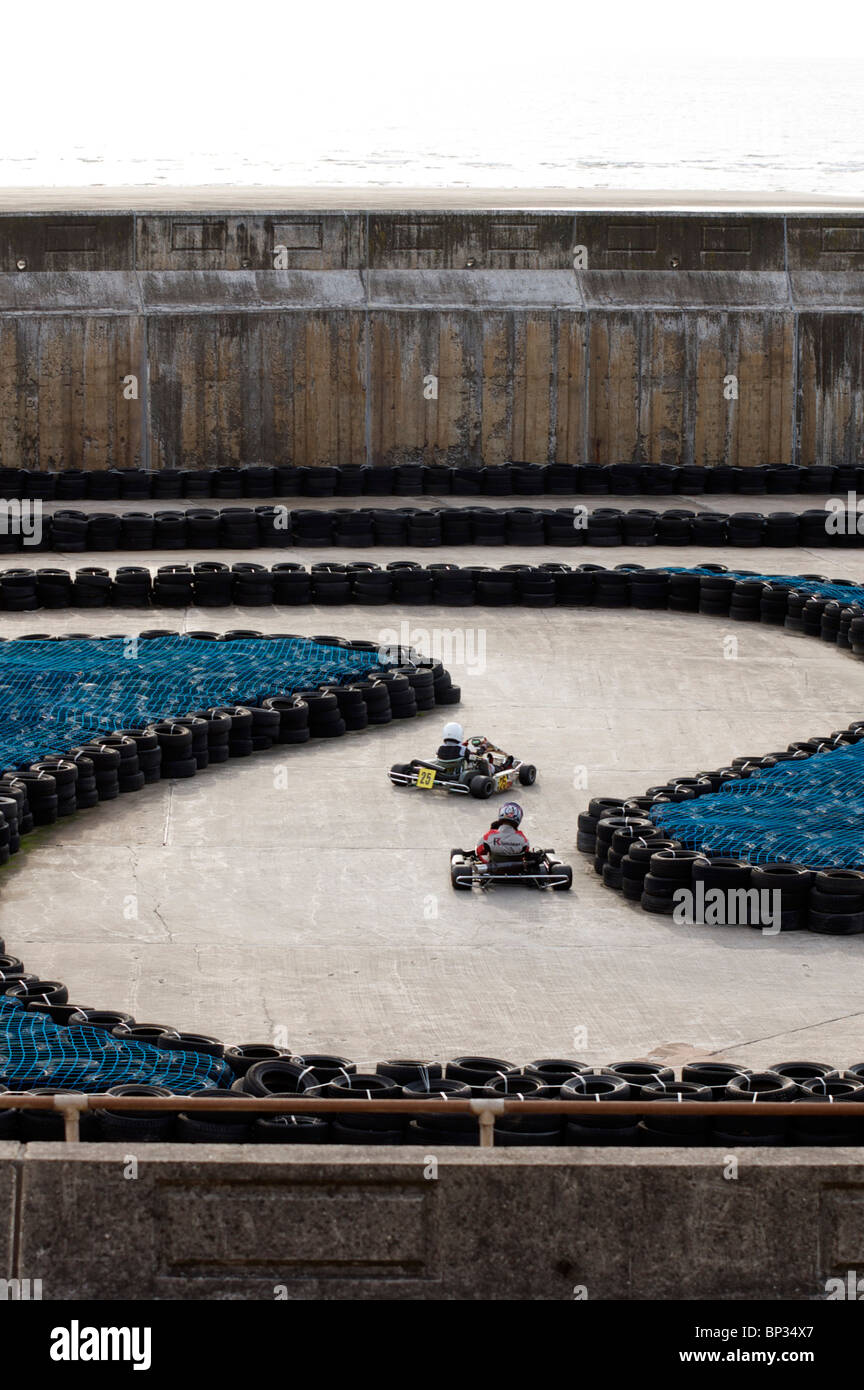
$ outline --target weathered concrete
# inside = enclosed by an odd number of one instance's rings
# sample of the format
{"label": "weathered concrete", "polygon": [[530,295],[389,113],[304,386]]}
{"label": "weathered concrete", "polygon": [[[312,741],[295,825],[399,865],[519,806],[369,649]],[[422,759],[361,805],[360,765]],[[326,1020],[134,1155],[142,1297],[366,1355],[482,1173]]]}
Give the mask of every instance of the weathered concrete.
{"label": "weathered concrete", "polygon": [[483,1152],[445,1147],[432,1154],[420,1148],[141,1146],[134,1156],[127,1145],[84,1145],[72,1152],[62,1144],[0,1145],[0,1191],[16,1183],[21,1201],[13,1216],[16,1260],[0,1262],[2,1276],[42,1280],[43,1299],[380,1300],[482,1300],[821,1299],[826,1282],[864,1264],[864,1189],[860,1150],[741,1150],[736,1180],[729,1180],[729,1156],[721,1150],[512,1149]]}
{"label": "weathered concrete", "polygon": [[[458,719],[538,763],[538,786],[520,792],[531,840],[566,853],[577,870],[572,894],[498,893],[479,898],[452,893],[447,876],[448,850],[483,831],[494,808],[471,801],[423,800],[388,785],[387,766],[435,748],[443,713],[302,749],[277,749],[173,785],[164,783],[42,830],[3,871],[0,933],[32,969],[67,982],[74,1000],[245,1042],[280,1035],[297,1051],[335,1050],[364,1063],[391,1055],[450,1056],[473,1049],[519,1062],[578,1050],[594,1063],[647,1054],[677,1061],[700,1054],[731,1055],[760,1066],[805,1053],[844,1065],[864,1060],[859,940],[797,934],[777,939],[741,929],[684,928],[641,911],[604,887],[574,846],[576,816],[591,795],[639,792],[660,781],[840,727],[864,715],[864,672],[851,655],[777,629],[692,615],[574,610],[364,608],[323,608],[4,614],[3,634],[43,631],[133,632],[153,626],[379,636],[387,629],[439,649],[463,689]],[[719,557],[744,568],[864,577],[861,553],[735,549]],[[638,555],[643,563],[693,564],[719,556],[701,549],[655,547]],[[473,548],[471,563],[537,562],[537,550]],[[617,564],[623,553],[586,547],[576,552],[549,548],[542,558]],[[59,563],[118,564],[118,554],[86,554]],[[342,552],[296,549],[289,555],[306,563]],[[177,551],[134,557],[154,566],[178,561]],[[434,558],[466,563],[466,552],[442,547]],[[367,555],[384,564],[401,553],[378,547]],[[725,637],[737,638],[737,660],[726,659]],[[256,551],[263,562],[285,558],[286,551]]]}
{"label": "weathered concrete", "polygon": [[[859,461],[864,307],[864,216],[840,209],[817,216],[746,211],[579,211],[556,208],[334,210],[305,209],[144,212],[0,213],[0,451],[4,464],[86,466],[231,462],[260,459],[316,463],[376,461],[690,461],[716,463]],[[137,376],[137,395],[123,396],[127,376]],[[424,391],[428,376],[437,376],[438,396]]]}

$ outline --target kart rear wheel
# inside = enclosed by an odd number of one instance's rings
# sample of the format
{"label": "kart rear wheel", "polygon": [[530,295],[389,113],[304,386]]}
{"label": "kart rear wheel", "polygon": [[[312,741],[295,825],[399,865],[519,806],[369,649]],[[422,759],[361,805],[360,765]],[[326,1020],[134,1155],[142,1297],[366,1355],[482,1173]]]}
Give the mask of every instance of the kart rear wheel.
{"label": "kart rear wheel", "polygon": [[477,799],[488,799],[492,796],[494,789],[494,781],[489,777],[477,775],[471,778],[469,786],[469,791],[471,795]]}
{"label": "kart rear wheel", "polygon": [[562,865],[553,871],[558,875],[566,875],[566,881],[562,883],[556,883],[552,885],[554,891],[569,891],[572,887],[572,882],[573,878],[572,867],[567,865]]}
{"label": "kart rear wheel", "polygon": [[465,865],[461,866],[451,866],[450,873],[452,887],[458,891],[470,891],[471,884],[458,881],[460,877],[464,877],[467,871]]}
{"label": "kart rear wheel", "polygon": [[410,764],[393,764],[390,770],[391,774],[396,774],[407,775],[412,773],[413,769]]}
{"label": "kart rear wheel", "polygon": [[519,783],[525,786],[533,785],[536,780],[537,774],[536,765],[525,764],[520,767],[518,774]]}

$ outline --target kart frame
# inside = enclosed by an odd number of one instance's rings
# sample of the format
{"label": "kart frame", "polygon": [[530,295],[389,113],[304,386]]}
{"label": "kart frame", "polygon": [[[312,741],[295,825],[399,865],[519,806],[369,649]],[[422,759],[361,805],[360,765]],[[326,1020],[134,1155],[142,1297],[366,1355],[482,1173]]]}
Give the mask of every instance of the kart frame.
{"label": "kart frame", "polygon": [[494,861],[483,861],[474,850],[452,849],[450,857],[451,883],[454,888],[471,889],[476,885],[484,888],[498,882],[531,884],[541,890],[551,889],[568,890],[572,887],[572,868],[564,863],[552,850],[531,849],[528,856],[539,861],[533,869],[518,860],[509,860],[496,871],[493,865]]}
{"label": "kart frame", "polygon": [[[389,772],[390,781],[395,785],[413,786],[423,790],[439,790],[460,795],[471,795],[471,781],[476,777],[487,777],[486,773],[472,763],[473,759],[458,776],[449,775],[442,768],[437,759],[415,759],[404,765],[394,765]],[[514,758],[507,768],[494,766],[494,755],[499,755],[503,759],[508,757],[503,751],[487,743],[477,757],[489,757],[493,764],[493,770],[489,777],[491,787],[486,795],[490,796],[510,791],[517,785],[532,785],[536,778],[536,768],[521,759]],[[521,781],[520,772],[523,768],[529,768],[533,774],[527,782]]]}

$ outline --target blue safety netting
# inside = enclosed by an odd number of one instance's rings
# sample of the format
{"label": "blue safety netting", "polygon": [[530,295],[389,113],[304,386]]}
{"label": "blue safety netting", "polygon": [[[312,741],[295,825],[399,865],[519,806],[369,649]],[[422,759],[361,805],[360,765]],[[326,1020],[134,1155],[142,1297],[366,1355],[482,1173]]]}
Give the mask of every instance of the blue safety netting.
{"label": "blue safety netting", "polygon": [[377,652],[334,646],[304,638],[256,639],[217,642],[179,636],[136,641],[128,638],[45,640],[12,640],[0,642],[0,768],[64,751],[100,731],[106,733],[172,716],[178,717],[197,707],[258,702],[267,696],[360,676],[383,665]]}
{"label": "blue safety netting", "polygon": [[[864,744],[854,744],[801,761],[778,764],[751,777],[724,784],[717,793],[684,802],[664,804],[652,808],[651,817],[668,833],[688,846],[716,855],[734,857],[753,862],[802,862],[814,867],[848,867],[864,864]],[[864,602],[864,586],[798,576],[763,574],[730,570],[724,576],[734,579],[754,579],[851,604]],[[666,567],[670,572],[713,576],[717,571],[701,567]]]}
{"label": "blue safety netting", "polygon": [[149,1044],[118,1039],[102,1029],[90,1027],[60,1027],[43,1014],[25,1009],[18,1000],[0,995],[0,1084],[15,1092],[49,1086],[97,1093],[119,1084],[163,1085],[182,1095],[213,1086],[229,1087],[234,1075],[223,1059],[196,1052],[160,1050]]}
{"label": "blue safety netting", "polygon": [[[386,664],[375,651],[338,646],[303,638],[253,639],[220,642],[165,636],[144,641],[125,638],[0,641],[0,767],[5,768],[52,753],[64,752],[97,734],[183,714],[194,708],[259,702],[266,696],[359,677]],[[60,1028],[44,1015],[22,1009],[17,1001],[0,996],[0,1084],[19,1090],[42,1085],[96,1091],[121,1083],[163,1084],[180,1093],[231,1082],[231,1072],[221,1060],[201,1054],[159,1050],[147,1044],[121,1041],[93,1028]]]}
{"label": "blue safety netting", "polygon": [[854,867],[864,864],[864,743],[858,743],[761,770],[751,777],[724,783],[717,793],[682,802],[652,806],[650,817],[673,837],[688,846],[714,855],[734,857],[752,862],[799,862],[811,867]]}

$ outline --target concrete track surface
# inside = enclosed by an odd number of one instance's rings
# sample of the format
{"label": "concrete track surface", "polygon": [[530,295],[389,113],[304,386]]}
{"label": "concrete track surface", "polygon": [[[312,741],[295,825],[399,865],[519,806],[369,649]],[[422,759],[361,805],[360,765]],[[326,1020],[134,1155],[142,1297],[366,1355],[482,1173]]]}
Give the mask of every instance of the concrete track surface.
{"label": "concrete track surface", "polygon": [[[153,627],[261,630],[374,638],[394,627],[422,647],[437,642],[463,694],[462,707],[300,748],[280,748],[207,771],[187,782],[165,782],[36,832],[1,875],[0,933],[31,970],[67,982],[72,1000],[236,1041],[279,1041],[297,1051],[334,1051],[364,1062],[391,1056],[442,1057],[480,1051],[518,1062],[556,1054],[602,1063],[643,1055],[676,1063],[694,1056],[736,1057],[758,1067],[801,1055],[845,1065],[864,1059],[864,941],[799,933],[777,938],[740,928],[685,927],[643,912],[603,886],[575,845],[576,817],[592,794],[640,793],[655,783],[837,728],[864,714],[864,671],[849,654],[778,629],[695,615],[590,609],[364,608],[356,607],[3,614],[3,633],[136,630]],[[519,889],[456,895],[448,882],[448,850],[475,841],[494,813],[494,804],[395,790],[385,776],[390,763],[433,753],[447,716],[537,764],[538,783],[520,793],[531,843],[553,847],[575,866],[571,894],[541,894]],[[410,551],[412,559],[501,564],[522,560],[693,565],[709,559],[755,570],[864,577],[860,555],[797,550],[530,550]],[[32,556],[35,564],[175,563],[214,556],[177,551],[139,555]],[[347,551],[254,552],[256,561],[354,558]],[[403,554],[377,548],[362,555],[382,564]]]}

